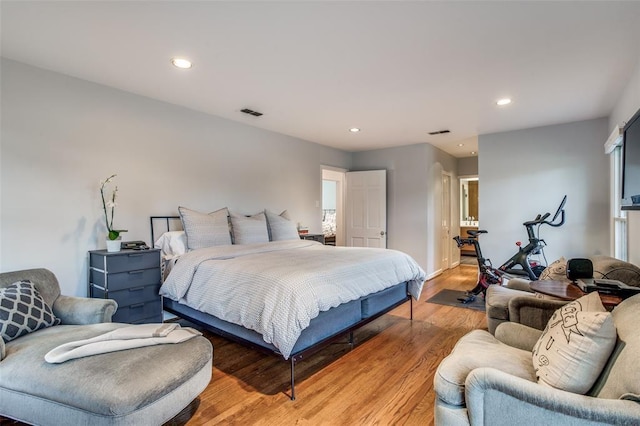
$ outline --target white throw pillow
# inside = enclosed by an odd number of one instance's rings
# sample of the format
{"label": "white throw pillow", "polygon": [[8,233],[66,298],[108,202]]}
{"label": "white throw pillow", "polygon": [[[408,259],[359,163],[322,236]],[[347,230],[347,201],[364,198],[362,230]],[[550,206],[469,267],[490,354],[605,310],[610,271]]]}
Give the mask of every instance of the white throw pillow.
{"label": "white throw pillow", "polygon": [[265,210],[270,234],[270,240],[273,241],[296,240],[300,239],[296,224],[289,219],[288,214],[286,210],[279,215],[278,215],[267,210]]}
{"label": "white throw pillow", "polygon": [[170,231],[162,234],[154,244],[154,248],[161,250],[163,259],[168,260],[181,255],[185,253],[187,244],[185,231]]}
{"label": "white throw pillow", "polygon": [[592,292],[556,310],[532,351],[533,365],[539,383],[574,393],[584,394],[589,391],[601,373],[615,346],[617,335],[612,315],[604,308],[597,292]]}
{"label": "white throw pillow", "polygon": [[188,250],[223,245],[231,245],[231,236],[229,231],[228,210],[226,207],[208,214],[199,212],[183,207],[179,207],[179,211],[183,226],[187,239],[187,246]]}
{"label": "white throw pillow", "polygon": [[249,216],[239,215],[234,213],[230,213],[231,225],[232,223],[233,241],[234,244],[241,244],[262,243],[269,242],[269,238],[266,219],[264,212],[262,212]]}

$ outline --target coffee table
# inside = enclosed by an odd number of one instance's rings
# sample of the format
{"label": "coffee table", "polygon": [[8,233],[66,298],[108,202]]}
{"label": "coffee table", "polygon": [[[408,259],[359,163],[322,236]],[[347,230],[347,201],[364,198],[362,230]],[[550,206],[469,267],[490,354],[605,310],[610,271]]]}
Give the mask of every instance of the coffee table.
{"label": "coffee table", "polygon": [[[575,284],[562,281],[548,280],[538,280],[530,282],[530,288],[535,292],[556,297],[562,300],[575,300],[587,294],[584,292]],[[604,306],[611,309],[619,304],[623,299],[619,296],[608,294],[598,293]]]}

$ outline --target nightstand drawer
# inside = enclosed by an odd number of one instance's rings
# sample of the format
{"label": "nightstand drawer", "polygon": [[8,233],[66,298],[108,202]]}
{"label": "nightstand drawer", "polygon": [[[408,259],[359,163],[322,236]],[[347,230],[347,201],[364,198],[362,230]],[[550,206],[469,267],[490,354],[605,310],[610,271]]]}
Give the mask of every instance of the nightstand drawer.
{"label": "nightstand drawer", "polygon": [[117,302],[119,307],[121,306],[139,304],[137,303],[155,301],[160,297],[158,292],[159,290],[159,284],[140,287],[136,287],[115,291],[106,291],[96,287],[92,287],[91,296],[97,298],[106,298],[113,299]]}
{"label": "nightstand drawer", "polygon": [[127,272],[113,273],[109,270],[108,275],[96,270],[90,270],[90,283],[102,287],[110,292],[135,287],[142,287],[155,284],[160,284],[161,280],[161,271],[157,263],[153,269],[132,270]]}
{"label": "nightstand drawer", "polygon": [[155,250],[147,252],[139,251],[132,252],[128,250],[117,254],[111,254],[106,256],[96,253],[91,253],[90,258],[90,267],[111,273],[116,273],[126,271],[131,271],[158,267],[160,263],[160,256],[159,251]]}
{"label": "nightstand drawer", "polygon": [[159,297],[156,301],[139,303],[121,307],[119,306],[112,318],[112,322],[118,322],[129,323],[138,322],[146,318],[161,318],[161,300]]}

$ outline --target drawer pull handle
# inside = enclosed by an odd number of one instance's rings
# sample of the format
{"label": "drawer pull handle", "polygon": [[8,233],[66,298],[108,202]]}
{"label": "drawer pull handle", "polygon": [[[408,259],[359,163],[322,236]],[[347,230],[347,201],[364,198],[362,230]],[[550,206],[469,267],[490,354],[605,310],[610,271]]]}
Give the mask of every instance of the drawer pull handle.
{"label": "drawer pull handle", "polygon": [[144,290],[144,287],[137,287],[135,288],[131,288],[130,287],[129,292],[139,291]]}
{"label": "drawer pull handle", "polygon": [[142,254],[135,253],[133,254],[128,254],[128,257],[141,257],[144,255]]}
{"label": "drawer pull handle", "polygon": [[130,271],[127,273],[132,274],[141,274],[145,271],[143,270],[137,270],[135,271]]}
{"label": "drawer pull handle", "polygon": [[130,309],[135,309],[139,308],[144,307],[144,303],[140,303],[136,304],[130,305]]}

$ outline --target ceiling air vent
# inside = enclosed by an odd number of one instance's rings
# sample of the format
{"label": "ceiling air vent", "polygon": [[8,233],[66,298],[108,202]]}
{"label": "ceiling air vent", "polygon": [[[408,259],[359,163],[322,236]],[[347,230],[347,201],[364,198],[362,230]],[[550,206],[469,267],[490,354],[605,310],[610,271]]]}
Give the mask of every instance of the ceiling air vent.
{"label": "ceiling air vent", "polygon": [[242,109],[241,112],[251,115],[256,116],[254,117],[259,117],[263,115],[264,114],[247,108],[244,109]]}
{"label": "ceiling air vent", "polygon": [[439,131],[429,132],[429,135],[434,135],[450,133],[450,130],[441,130]]}

